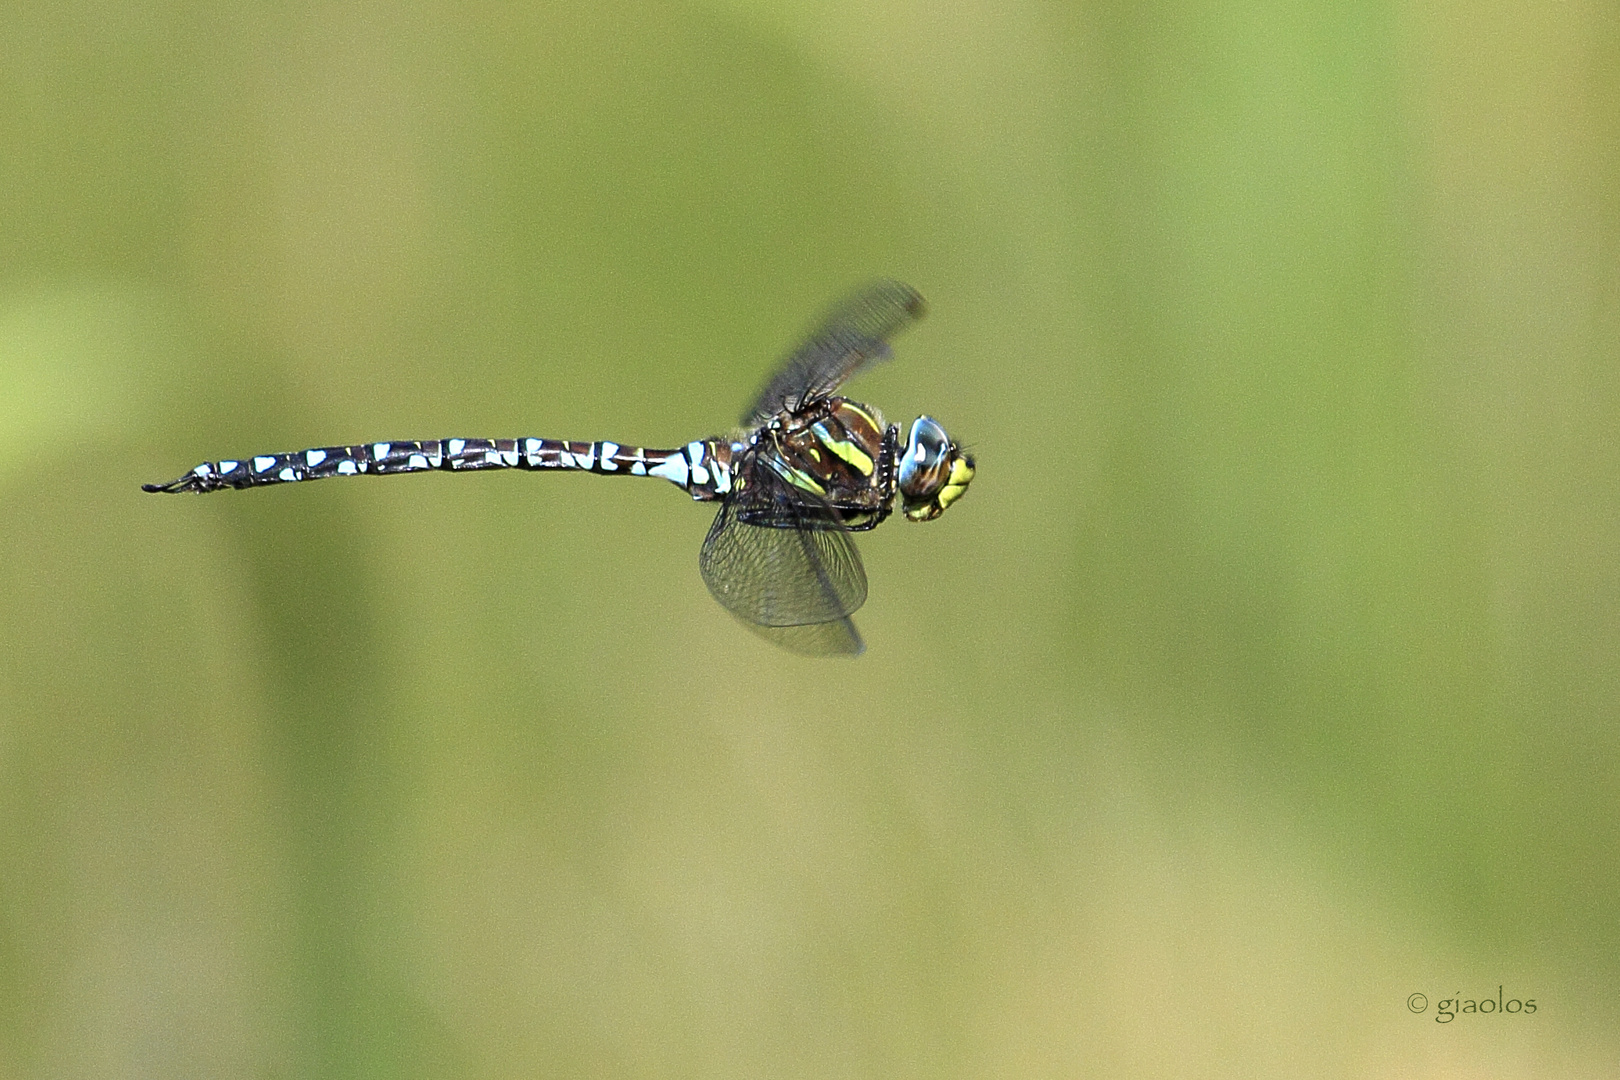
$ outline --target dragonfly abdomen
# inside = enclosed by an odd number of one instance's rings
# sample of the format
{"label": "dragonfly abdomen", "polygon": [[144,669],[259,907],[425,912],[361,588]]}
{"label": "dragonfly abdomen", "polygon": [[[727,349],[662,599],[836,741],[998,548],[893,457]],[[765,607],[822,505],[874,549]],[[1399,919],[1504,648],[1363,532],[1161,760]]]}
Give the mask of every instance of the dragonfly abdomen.
{"label": "dragonfly abdomen", "polygon": [[386,475],[437,470],[462,471],[505,469],[585,471],[605,475],[652,476],[669,480],[699,500],[719,499],[730,490],[732,444],[718,439],[695,441],[679,449],[664,450],[623,445],[612,441],[584,442],[532,438],[506,439],[455,438],[443,440],[394,441],[320,448],[203,463],[170,483],[142,485],[147,492],[207,492],[353,475]]}

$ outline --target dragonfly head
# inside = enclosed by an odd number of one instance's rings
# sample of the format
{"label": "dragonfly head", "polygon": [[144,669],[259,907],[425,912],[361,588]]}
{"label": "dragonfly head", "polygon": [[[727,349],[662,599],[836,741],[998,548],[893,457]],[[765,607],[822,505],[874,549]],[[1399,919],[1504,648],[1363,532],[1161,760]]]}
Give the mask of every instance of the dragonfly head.
{"label": "dragonfly head", "polygon": [[938,422],[923,415],[913,422],[899,460],[898,483],[906,518],[913,521],[931,521],[963,495],[974,475],[975,467],[972,457],[958,449]]}

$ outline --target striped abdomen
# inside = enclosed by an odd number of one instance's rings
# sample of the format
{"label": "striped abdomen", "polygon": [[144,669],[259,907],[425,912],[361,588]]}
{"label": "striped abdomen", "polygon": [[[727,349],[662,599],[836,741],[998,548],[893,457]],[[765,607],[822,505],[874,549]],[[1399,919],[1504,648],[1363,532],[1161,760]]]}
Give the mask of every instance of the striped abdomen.
{"label": "striped abdomen", "polygon": [[719,438],[691,442],[681,449],[661,450],[627,446],[608,441],[586,443],[533,438],[488,440],[458,439],[390,442],[309,449],[297,452],[204,462],[170,483],[142,485],[148,492],[206,492],[341,476],[407,473],[434,470],[469,471],[486,469],[571,470],[610,475],[655,476],[671,481],[700,501],[719,498],[730,490],[732,454],[742,446]]}

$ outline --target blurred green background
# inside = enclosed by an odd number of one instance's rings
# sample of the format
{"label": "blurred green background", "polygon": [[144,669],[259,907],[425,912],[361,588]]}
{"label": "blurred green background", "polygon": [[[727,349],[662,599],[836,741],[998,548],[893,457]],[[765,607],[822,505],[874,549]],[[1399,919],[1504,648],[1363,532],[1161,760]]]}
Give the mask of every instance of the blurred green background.
{"label": "blurred green background", "polygon": [[[894,2],[224,3],[9,0],[0,37],[0,1077],[1572,1077],[1620,1075],[1620,19],[1596,0],[1419,4]],[[695,565],[711,513],[661,484],[510,474],[337,482],[181,499],[139,493],[203,460],[375,439],[529,435],[669,445],[726,429],[775,360],[832,298],[879,274],[917,284],[933,310],[854,391],[898,421],[928,411],[979,455],[976,486],[941,522],[867,534],[866,657],[821,663],[770,650],[709,600]],[[1494,997],[1499,985],[1537,1014],[1436,1016],[1440,999]]]}

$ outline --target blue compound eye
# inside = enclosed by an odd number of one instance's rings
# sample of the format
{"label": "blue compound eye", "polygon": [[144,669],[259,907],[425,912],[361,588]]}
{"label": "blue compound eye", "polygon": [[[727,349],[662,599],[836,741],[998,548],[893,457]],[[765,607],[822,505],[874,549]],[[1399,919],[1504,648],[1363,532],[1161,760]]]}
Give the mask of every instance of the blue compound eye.
{"label": "blue compound eye", "polygon": [[974,459],[956,449],[940,424],[924,415],[913,422],[905,446],[900,455],[897,480],[905,515],[911,521],[925,521],[934,519],[963,495],[975,472]]}
{"label": "blue compound eye", "polygon": [[944,485],[947,475],[945,464],[951,449],[950,441],[941,425],[927,416],[917,418],[912,425],[899,464],[899,487],[908,502],[927,501]]}

